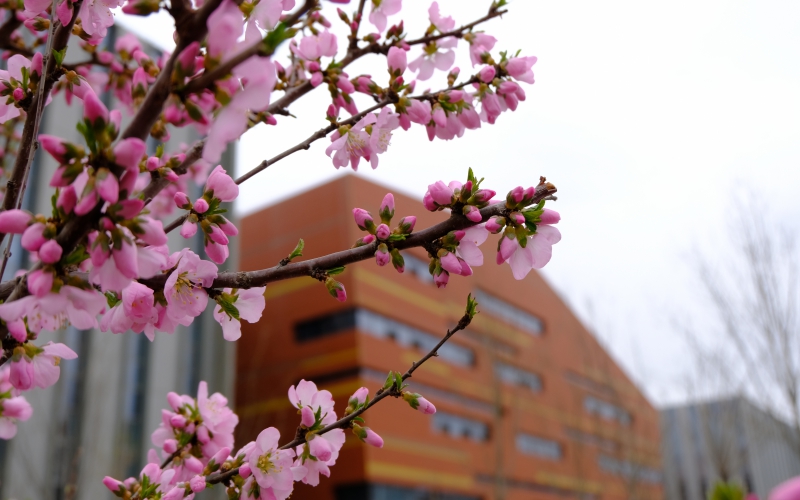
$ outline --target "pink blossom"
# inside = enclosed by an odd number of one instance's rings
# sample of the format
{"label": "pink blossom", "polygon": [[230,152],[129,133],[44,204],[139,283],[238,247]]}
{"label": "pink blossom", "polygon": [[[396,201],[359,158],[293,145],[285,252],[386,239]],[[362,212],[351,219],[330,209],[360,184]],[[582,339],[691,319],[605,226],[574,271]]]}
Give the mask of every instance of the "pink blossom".
{"label": "pink blossom", "polygon": [[290,45],[291,51],[301,58],[310,61],[316,60],[322,57],[334,57],[338,49],[336,36],[327,30],[325,30],[318,35],[311,35],[301,38],[299,45],[294,44]]}
{"label": "pink blossom", "polygon": [[534,75],[531,67],[537,62],[537,57],[533,56],[529,56],[527,57],[518,57],[509,59],[505,68],[509,75],[516,79],[530,84],[534,84]]}
{"label": "pink blossom", "polygon": [[128,138],[120,141],[114,146],[114,162],[126,169],[126,170],[135,172],[138,176],[139,164],[146,151],[146,144],[140,138]]}
{"label": "pink blossom", "polygon": [[27,284],[29,292],[35,296],[40,298],[45,296],[51,291],[53,284],[53,273],[41,269],[30,272],[28,275]]}
{"label": "pink blossom", "polygon": [[233,341],[238,340],[241,336],[241,325],[240,320],[244,320],[250,323],[255,323],[259,321],[265,306],[265,301],[264,294],[266,287],[256,287],[254,288],[238,290],[236,294],[229,288],[224,289],[224,293],[234,296],[233,304],[238,311],[240,319],[235,319],[224,312],[221,306],[217,305],[214,310],[214,318],[221,324],[224,338],[229,341]]}
{"label": "pink blossom", "polygon": [[455,20],[451,17],[442,17],[439,9],[438,2],[434,1],[431,5],[428,10],[430,22],[442,33],[444,33],[453,30],[455,26]]}
{"label": "pink blossom", "polygon": [[273,426],[262,431],[256,439],[255,445],[247,456],[247,461],[250,465],[254,479],[262,489],[270,490],[277,500],[285,500],[292,493],[294,477],[291,470],[292,460],[295,455],[293,450],[278,450],[280,433]]}
{"label": "pink blossom", "polygon": [[223,0],[219,7],[209,16],[207,21],[208,33],[207,42],[209,54],[211,57],[219,59],[230,53],[236,46],[237,42],[243,31],[243,18],[242,13],[237,4],[230,0]]}
{"label": "pink blossom", "polygon": [[198,493],[204,490],[206,486],[206,482],[204,476],[196,475],[189,482],[190,488],[193,492]]}
{"label": "pink blossom", "polygon": [[82,22],[82,26],[85,32],[94,38],[101,39],[105,37],[107,32],[107,28],[114,24],[114,18],[111,10],[122,5],[125,0],[89,0],[82,3],[79,16]]}
{"label": "pink blossom", "polygon": [[422,396],[419,396],[417,399],[419,405],[418,409],[424,414],[430,415],[431,414],[435,414],[436,410],[435,406]]}
{"label": "pink blossom", "polygon": [[385,30],[388,22],[387,17],[399,13],[402,7],[402,0],[382,0],[379,2],[372,2],[372,8],[369,16],[369,20],[377,29],[381,34]]}
{"label": "pink blossom", "polygon": [[201,260],[197,255],[186,248],[178,254],[173,254],[170,260],[177,260],[177,266],[167,279],[164,289],[165,296],[168,303],[168,314],[175,319],[181,319],[187,316],[193,318],[199,315],[207,306],[208,296],[204,287],[210,287],[217,275],[217,268],[213,263]]}
{"label": "pink blossom", "polygon": [[222,264],[226,261],[229,256],[229,249],[226,245],[217,243],[210,239],[205,242],[204,249],[206,254],[212,262],[218,264]]}
{"label": "pink blossom", "polygon": [[207,383],[201,380],[198,388],[197,407],[203,421],[203,425],[214,437],[204,445],[204,455],[210,457],[225,448],[229,451],[234,441],[233,433],[239,421],[238,417],[228,406],[228,400],[221,393],[214,393],[209,398]]}
{"label": "pink blossom", "polygon": [[26,211],[18,209],[13,209],[0,212],[0,232],[5,233],[21,234],[25,232],[29,224],[33,218],[31,214]]}
{"label": "pink blossom", "polygon": [[62,164],[68,162],[65,156],[67,152],[67,148],[64,141],[58,137],[45,134],[40,134],[38,140],[43,149],[49,153],[56,161]]}
{"label": "pink blossom", "polygon": [[399,120],[398,115],[392,112],[388,107],[384,107],[381,111],[372,127],[369,142],[369,148],[371,151],[370,158],[370,162],[373,169],[377,168],[378,164],[378,155],[387,151],[392,135],[392,131],[399,127]]}
{"label": "pink blossom", "polygon": [[478,247],[487,240],[489,232],[484,225],[476,225],[464,230],[464,236],[459,243],[456,254],[470,266],[481,266],[483,263],[483,255]]}
{"label": "pink blossom", "polygon": [[516,239],[503,237],[497,259],[498,263],[506,262],[510,264],[513,276],[518,280],[522,279],[533,269],[540,269],[548,263],[552,255],[552,246],[560,241],[561,237],[560,232],[554,226],[539,224],[535,234],[529,237],[525,248],[521,247]]}
{"label": "pink blossom", "polygon": [[391,72],[396,72],[401,75],[405,72],[407,65],[407,58],[406,51],[400,48],[392,46],[389,50],[387,58],[388,67]]}
{"label": "pink blossom", "polygon": [[496,75],[496,71],[493,66],[487,65],[482,68],[479,73],[479,79],[485,83],[489,83],[494,79]]}
{"label": "pink blossom", "polygon": [[332,154],[333,163],[336,168],[345,167],[349,164],[356,171],[361,158],[369,158],[372,152],[370,145],[370,136],[363,130],[366,125],[374,124],[377,120],[376,116],[372,113],[368,114],[349,129],[342,132],[338,131],[331,136],[332,144],[324,151],[330,158]]}
{"label": "pink blossom", "polygon": [[473,67],[478,64],[482,64],[483,60],[482,56],[493,48],[497,41],[495,37],[482,33],[476,33],[471,36],[466,37],[471,45],[470,50],[470,56]]}
{"label": "pink blossom", "polygon": [[300,409],[308,405],[315,413],[319,409],[324,418],[328,413],[333,414],[334,401],[330,392],[326,390],[319,391],[315,383],[305,380],[301,380],[296,387],[294,385],[289,388],[288,396],[290,401],[294,407]]}
{"label": "pink blossom", "polygon": [[77,202],[77,195],[74,186],[68,186],[62,189],[61,188],[57,201],[56,206],[64,211],[65,214],[70,214],[73,210]]}
{"label": "pink blossom", "polygon": [[[0,70],[0,80],[10,81],[11,77],[20,82],[23,82],[22,73],[22,68],[30,68],[31,64],[29,60],[20,54],[16,54],[8,58],[7,65],[8,70]],[[0,99],[0,123],[4,123],[10,119],[16,118],[20,114],[20,110],[13,103],[9,104],[6,99]],[[48,1],[47,6],[51,5]]]}
{"label": "pink blossom", "polygon": [[449,275],[448,273],[444,271],[437,275],[434,275],[434,282],[437,286],[437,288],[445,288],[449,281]]}
{"label": "pink blossom", "polygon": [[366,398],[369,394],[369,389],[365,387],[362,387],[357,390],[354,393],[348,400],[350,404],[354,406],[364,404],[366,400]]}
{"label": "pink blossom", "polygon": [[408,116],[412,122],[424,125],[427,125],[431,120],[432,111],[430,102],[426,101],[421,101],[414,99],[412,99],[410,104],[407,109]]}
{"label": "pink blossom", "polygon": [[381,267],[387,265],[391,260],[391,256],[388,251],[387,246],[382,242],[378,247],[375,253],[376,264]]}
{"label": "pink blossom", "polygon": [[427,194],[430,194],[431,200],[440,206],[449,206],[453,200],[454,192],[452,188],[447,185],[442,181],[437,181],[437,182],[428,186]]}
{"label": "pink blossom", "polygon": [[[32,415],[33,411],[31,406],[24,397],[20,396],[14,397],[0,398],[0,439],[11,439],[16,435],[17,429],[17,421],[27,421]],[[9,369],[5,368],[5,373],[9,374]]]}
{"label": "pink blossom", "polygon": [[205,188],[206,191],[212,191],[214,197],[224,202],[234,201],[238,197],[239,191],[238,186],[221,165],[217,165],[209,176]]}
{"label": "pink blossom", "polygon": [[109,119],[109,110],[93,92],[86,94],[83,100],[84,102],[84,118],[93,124],[97,123],[98,121],[104,125],[108,123]]}
{"label": "pink blossom", "polygon": [[[255,21],[261,29],[270,30],[275,27],[280,19],[281,15],[284,10],[290,10],[293,6],[294,1],[288,2],[284,0],[262,0],[257,3],[250,16],[250,22]],[[291,2],[291,6],[286,4]]]}
{"label": "pink blossom", "polygon": [[27,227],[28,228],[22,233],[21,244],[24,249],[31,251],[38,251],[41,246],[46,240],[44,235],[45,225],[39,221]]}
{"label": "pink blossom", "polygon": [[[408,64],[408,68],[413,71],[417,71],[417,79],[421,81],[428,80],[433,74],[435,69],[442,71],[446,71],[451,68],[455,60],[455,53],[452,49],[457,46],[457,39],[454,37],[447,37],[434,42],[423,50],[423,54]],[[438,49],[445,49],[443,52]]]}
{"label": "pink blossom", "polygon": [[60,365],[61,359],[77,359],[77,354],[64,344],[49,342],[40,348],[28,344],[15,350],[11,362],[10,382],[16,389],[25,391],[34,387],[45,388],[49,387],[56,383],[60,374]]}
{"label": "pink blossom", "polygon": [[310,407],[306,406],[301,409],[301,424],[306,427],[310,428],[315,425],[316,419],[313,411]]}

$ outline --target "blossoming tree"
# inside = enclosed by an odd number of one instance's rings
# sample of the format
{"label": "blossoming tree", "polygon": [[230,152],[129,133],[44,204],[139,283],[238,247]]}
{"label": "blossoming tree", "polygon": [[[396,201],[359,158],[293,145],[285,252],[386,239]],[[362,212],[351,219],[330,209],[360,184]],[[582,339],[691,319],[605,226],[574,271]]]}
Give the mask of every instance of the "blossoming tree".
{"label": "blossoming tree", "polygon": [[[395,220],[393,195],[387,194],[376,213],[354,207],[354,222],[366,233],[352,247],[317,259],[302,260],[303,240],[278,265],[251,272],[219,272],[217,266],[229,258],[228,243],[239,232],[220,205],[237,199],[240,183],[319,140],[330,140],[326,153],[335,167],[358,167],[362,159],[375,168],[398,131],[424,126],[430,140],[450,140],[495,121],[526,98],[520,83],[532,84],[534,57],[495,51],[496,38],[480,30],[481,24],[505,13],[505,0],[494,0],[483,17],[461,25],[431,3],[428,29],[416,35],[405,33],[400,0],[363,0],[338,10],[338,19],[326,19],[317,0],[173,0],[1,0],[0,48],[7,70],[0,70],[0,120],[3,124],[5,189],[0,214],[0,242],[6,245],[0,276],[7,265],[11,242],[16,236],[35,264],[0,285],[0,437],[8,440],[33,412],[23,393],[36,388],[46,389],[58,380],[61,361],[78,357],[67,345],[47,341],[47,334],[67,325],[109,333],[137,332],[154,341],[157,332],[173,333],[178,325],[189,325],[211,304],[225,340],[234,341],[241,336],[241,321],[263,321],[264,289],[271,282],[305,276],[319,280],[336,300],[346,301],[346,290],[335,278],[349,264],[374,257],[377,265],[404,271],[402,250],[418,246],[427,250],[435,283],[444,288],[453,274],[468,277],[484,260],[479,246],[492,234],[497,235],[497,264],[508,263],[517,280],[548,262],[553,244],[559,242],[558,214],[543,207],[557,189],[543,178],[534,187],[517,187],[500,200],[470,171],[463,181],[431,183],[421,203],[426,210],[449,212],[440,223],[416,232],[413,214]],[[305,380],[288,389],[289,402],[299,410],[296,436],[282,441],[276,428],[265,428],[254,441],[234,451],[233,432],[239,420],[220,393],[210,395],[204,381],[195,397],[170,393],[160,426],[152,434],[153,449],[140,476],[121,480],[107,477],[104,484],[120,498],[179,499],[221,483],[233,499],[286,499],[298,481],[313,485],[334,466],[348,430],[366,444],[381,447],[384,441],[366,425],[363,413],[388,397],[403,399],[414,409],[432,415],[436,407],[403,383],[453,335],[468,326],[478,307],[470,296],[464,316],[430,352],[403,373],[393,371],[377,394],[359,388],[339,415],[330,393]],[[330,105],[321,112],[330,124],[234,180],[218,162],[224,149],[258,123],[278,126],[292,105],[316,88],[330,95]],[[163,9],[174,19],[176,49],[155,60],[148,56],[134,35],[121,36],[112,48],[102,44],[117,7],[129,14],[146,16]],[[34,215],[20,208],[38,146],[60,165],[48,183],[53,189],[52,213]],[[83,111],[82,144],[38,133],[42,114],[56,92]],[[185,150],[167,151],[164,144],[175,127],[194,127],[204,138]],[[167,233],[179,228],[184,239],[203,234],[204,256],[187,248],[167,250]],[[349,75],[347,67],[361,58],[372,58],[375,75]],[[453,65],[457,49],[467,50],[473,67],[466,76]],[[68,43],[77,38],[84,57],[71,64],[65,59]],[[438,72],[448,84],[438,90],[415,90]],[[111,91],[121,108],[109,110],[98,96]],[[194,201],[186,193],[197,178],[204,187],[202,196]],[[330,32],[333,23],[343,23],[346,39]],[[161,145],[152,152],[144,142],[148,136]],[[275,56],[280,46],[289,46],[285,57]],[[123,113],[131,116],[126,128],[121,127]]]}

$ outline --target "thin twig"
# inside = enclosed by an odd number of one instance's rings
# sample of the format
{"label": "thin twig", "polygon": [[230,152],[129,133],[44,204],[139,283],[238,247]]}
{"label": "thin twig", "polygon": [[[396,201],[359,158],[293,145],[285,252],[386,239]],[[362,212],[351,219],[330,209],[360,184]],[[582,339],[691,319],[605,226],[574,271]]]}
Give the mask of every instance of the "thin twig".
{"label": "thin twig", "polygon": [[[336,429],[350,427],[352,421],[374,406],[379,402],[389,396],[399,397],[400,393],[394,388],[388,389],[380,388],[375,396],[368,404],[314,433],[316,435],[321,435]],[[419,360],[413,363],[402,377],[403,382],[411,377],[414,371],[431,358],[438,355],[438,350],[457,332],[465,329],[471,322],[471,316],[466,313],[453,329],[448,331],[438,344]],[[225,472],[209,475],[206,480],[207,484],[216,484],[226,482],[238,474],[238,467]],[[280,450],[291,449],[306,442],[305,434],[297,433],[296,437],[291,441],[279,447]]]}

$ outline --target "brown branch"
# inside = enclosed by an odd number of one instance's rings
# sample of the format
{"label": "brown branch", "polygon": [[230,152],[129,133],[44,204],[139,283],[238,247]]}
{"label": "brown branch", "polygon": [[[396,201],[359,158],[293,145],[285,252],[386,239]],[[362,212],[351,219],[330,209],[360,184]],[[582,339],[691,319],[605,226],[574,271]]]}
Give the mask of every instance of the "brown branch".
{"label": "brown branch", "polygon": [[[336,429],[351,427],[351,422],[381,401],[390,396],[399,398],[402,393],[393,387],[390,389],[382,388],[377,391],[375,396],[368,404],[333,423],[315,432],[316,435],[321,435]],[[438,356],[438,350],[457,332],[463,330],[471,323],[472,317],[467,313],[461,318],[453,329],[448,331],[438,344],[419,360],[412,363],[411,367],[402,376],[403,382],[411,377],[414,371],[431,358]],[[225,472],[209,475],[206,480],[207,484],[225,483],[238,474],[238,467]],[[306,442],[305,434],[298,432],[295,438],[290,442],[280,446],[281,450],[291,449]]]}
{"label": "brown branch", "polygon": [[[372,244],[344,250],[321,257],[255,271],[220,272],[210,288],[216,289],[229,288],[250,288],[264,286],[272,282],[313,275],[316,271],[336,268],[372,258],[376,249],[377,242]],[[423,247],[455,230],[465,229],[478,224],[455,212],[446,220],[419,232],[411,234],[404,240],[392,243],[393,247],[400,250],[416,247]],[[487,221],[490,217],[503,214],[507,211],[504,201],[481,209],[482,221]],[[532,205],[557,193],[556,187],[549,188],[544,184],[537,186]],[[162,289],[168,276],[164,274],[138,281],[155,290]]]}

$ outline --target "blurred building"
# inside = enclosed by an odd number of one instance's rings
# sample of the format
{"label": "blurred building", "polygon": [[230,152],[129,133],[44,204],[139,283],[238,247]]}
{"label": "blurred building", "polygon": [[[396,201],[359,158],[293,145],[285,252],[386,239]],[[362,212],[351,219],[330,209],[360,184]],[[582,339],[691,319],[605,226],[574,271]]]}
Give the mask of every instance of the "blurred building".
{"label": "blurred building", "polygon": [[[337,464],[317,489],[298,484],[293,500],[458,500],[579,498],[584,499],[661,499],[658,413],[539,274],[533,271],[523,282],[514,280],[508,267],[495,267],[493,237],[482,246],[488,263],[469,278],[452,277],[446,291],[434,287],[424,250],[405,251],[406,272],[399,276],[391,265],[380,268],[372,260],[350,265],[341,277],[349,297],[344,304],[332,299],[321,283],[307,277],[270,284],[266,290],[267,305],[261,323],[243,325],[243,337],[237,344],[236,408],[241,419],[236,442],[252,441],[264,427],[277,426],[286,440],[293,436],[300,418],[287,399],[287,388],[304,378],[333,393],[340,415],[348,396],[363,385],[377,391],[390,370],[404,371],[431,348],[463,314],[468,292],[477,296],[480,312],[466,332],[460,332],[410,379],[410,388],[432,400],[439,410],[434,416],[421,415],[401,400],[386,400],[365,414],[366,423],[386,440],[384,449],[368,447],[349,434]],[[242,219],[240,265],[244,271],[276,265],[303,237],[306,259],[349,248],[361,234],[350,215],[353,206],[376,212],[386,189],[349,175]],[[419,200],[396,195],[396,218],[416,214],[418,229],[443,220],[446,214],[425,212]]]}
{"label": "blurred building", "polygon": [[764,499],[775,486],[792,477],[800,475],[800,458],[797,447],[791,445],[798,441],[797,434],[788,426],[741,397],[730,398],[663,409],[661,413],[662,456],[666,497],[675,500],[704,500],[717,480],[736,481],[749,491]]}
{"label": "blurred building", "polygon": [[[170,391],[195,395],[199,380],[208,380],[210,390],[233,394],[234,347],[222,338],[220,326],[211,316],[210,309],[189,327],[179,327],[174,335],[158,334],[153,344],[144,335],[130,332],[118,335],[96,331],[80,331],[71,327],[53,334],[42,332],[41,342],[53,341],[66,343],[79,355],[78,359],[62,361],[59,383],[47,389],[34,389],[24,394],[34,409],[32,419],[19,423],[17,436],[8,442],[0,440],[0,499],[48,500],[55,499],[90,500],[110,497],[109,491],[101,484],[105,475],[121,478],[137,476],[147,461],[147,452],[152,446],[149,436],[161,422],[161,409],[167,407],[166,394]],[[25,194],[24,207],[32,212],[49,214],[51,210],[49,180],[58,165],[42,149],[35,156],[28,189]],[[67,106],[62,94],[55,96],[43,115],[41,133],[57,135],[82,145],[83,140],[74,126],[83,118],[80,103]],[[28,257],[16,237],[6,272],[6,280],[19,269],[29,269]],[[172,137],[165,150],[169,152],[177,151],[181,143],[191,144],[199,138],[191,128],[172,129]],[[103,42],[113,48],[116,39],[126,33],[115,25]],[[68,49],[67,63],[87,57],[76,44]],[[175,230],[170,236],[170,248],[176,250],[188,244]],[[199,237],[188,243],[196,253],[203,255],[202,241]],[[222,164],[233,169],[234,156],[229,152],[223,157]],[[115,105],[112,94],[100,96],[110,109]],[[236,249],[232,246],[231,257],[224,267],[235,267]],[[155,48],[146,47],[153,57],[159,55]],[[149,142],[150,152],[155,152],[155,143]],[[123,119],[123,129],[130,118]]]}

